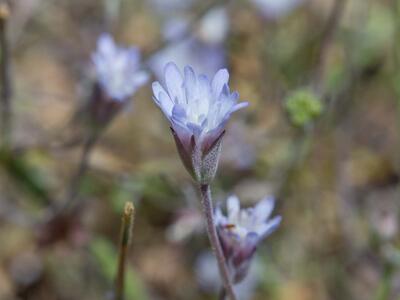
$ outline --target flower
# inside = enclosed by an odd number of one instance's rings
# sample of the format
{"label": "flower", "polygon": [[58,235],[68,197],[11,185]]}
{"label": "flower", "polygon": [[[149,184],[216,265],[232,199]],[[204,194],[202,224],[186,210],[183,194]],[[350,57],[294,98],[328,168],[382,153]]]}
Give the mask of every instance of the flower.
{"label": "flower", "polygon": [[137,47],[126,48],[118,47],[115,43],[112,37],[108,34],[102,34],[98,39],[96,52],[92,54],[92,60],[94,64],[98,83],[105,92],[112,100],[123,101],[135,93],[137,89],[143,85],[148,81],[149,77],[147,72],[140,70],[140,53]]}
{"label": "flower", "polygon": [[300,5],[304,0],[251,0],[256,7],[260,10],[261,14],[267,18],[274,19],[278,19],[287,15]]}
{"label": "flower", "polygon": [[170,122],[173,135],[180,155],[185,166],[195,179],[202,184],[208,184],[213,178],[217,169],[222,137],[225,132],[224,128],[232,113],[248,105],[247,101],[238,103],[239,94],[235,92],[231,93],[228,85],[229,75],[227,69],[222,69],[217,72],[211,81],[204,75],[196,75],[193,69],[189,66],[185,67],[183,76],[174,63],[168,63],[164,69],[165,83],[165,88],[158,82],[154,82],[152,86],[154,95],[153,99],[163,112]]}
{"label": "flower", "polygon": [[215,209],[215,221],[222,248],[229,268],[233,277],[233,283],[239,283],[247,276],[251,261],[255,253],[258,244],[266,237],[276,230],[281,221],[281,216],[276,216],[270,220],[270,218],[275,202],[273,198],[269,197],[262,199],[256,206],[249,208],[241,209],[239,199],[235,196],[230,196],[227,201],[227,216],[224,216],[220,208]]}

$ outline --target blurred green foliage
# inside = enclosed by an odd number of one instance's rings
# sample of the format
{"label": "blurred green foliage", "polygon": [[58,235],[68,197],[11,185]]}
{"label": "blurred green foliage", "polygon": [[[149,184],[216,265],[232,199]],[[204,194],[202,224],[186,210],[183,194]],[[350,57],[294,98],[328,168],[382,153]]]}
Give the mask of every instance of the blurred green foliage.
{"label": "blurred green foliage", "polygon": [[288,113],[290,121],[292,122],[292,124],[298,127],[306,127],[310,125],[321,113],[323,109],[323,106],[320,99],[309,89],[299,89],[287,97],[285,104],[286,109]]}

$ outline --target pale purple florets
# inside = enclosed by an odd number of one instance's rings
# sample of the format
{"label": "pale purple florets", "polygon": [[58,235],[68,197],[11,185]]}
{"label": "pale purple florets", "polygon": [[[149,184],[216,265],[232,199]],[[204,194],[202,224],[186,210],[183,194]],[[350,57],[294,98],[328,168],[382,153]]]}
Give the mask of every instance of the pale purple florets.
{"label": "pale purple florets", "polygon": [[238,103],[239,94],[235,92],[231,93],[228,84],[229,74],[226,69],[220,69],[210,81],[205,75],[196,75],[191,67],[185,66],[183,76],[174,63],[168,63],[165,68],[165,88],[158,82],[153,83],[154,100],[171,123],[171,127],[180,156],[185,166],[196,181],[202,184],[209,184],[214,177],[217,169],[222,139],[226,122],[234,111],[247,106],[247,102]]}
{"label": "pale purple florets", "polygon": [[270,217],[274,207],[275,202],[273,198],[266,198],[260,201],[256,206],[249,208],[241,209],[239,199],[235,196],[230,196],[227,201],[227,216],[223,215],[221,209],[217,208],[215,212],[215,219],[216,225],[223,250],[233,277],[234,282],[238,283],[244,279],[247,273],[253,256],[259,243],[276,229],[279,225],[281,221],[281,216],[276,216],[271,219]]}
{"label": "pale purple florets", "polygon": [[140,54],[139,49],[135,47],[127,48],[120,47],[116,45],[112,37],[108,34],[102,34],[98,39],[96,52],[92,54],[92,58],[95,68],[98,82],[103,90],[112,100],[123,101],[134,94],[138,88],[145,84],[148,80],[149,76],[147,72],[140,70]]}
{"label": "pale purple florets", "polygon": [[236,92],[231,93],[228,85],[229,75],[227,69],[222,69],[217,72],[211,81],[204,75],[196,75],[192,68],[187,65],[184,69],[184,74],[183,76],[174,63],[168,63],[165,68],[165,90],[159,82],[153,82],[154,100],[164,113],[171,123],[173,129],[182,130],[198,139],[209,134],[222,131],[231,114],[235,111],[246,106],[247,102],[238,103],[239,94]]}

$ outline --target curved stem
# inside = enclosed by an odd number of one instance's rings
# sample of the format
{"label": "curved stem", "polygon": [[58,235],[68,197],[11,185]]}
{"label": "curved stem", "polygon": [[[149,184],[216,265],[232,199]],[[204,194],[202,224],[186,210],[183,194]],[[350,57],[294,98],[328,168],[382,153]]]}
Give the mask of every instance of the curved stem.
{"label": "curved stem", "polygon": [[217,259],[218,264],[224,287],[226,293],[231,300],[236,300],[235,292],[234,291],[226,261],[218,236],[214,220],[214,214],[210,187],[207,183],[200,186],[201,195],[204,214],[206,219],[207,229],[208,234],[212,249]]}

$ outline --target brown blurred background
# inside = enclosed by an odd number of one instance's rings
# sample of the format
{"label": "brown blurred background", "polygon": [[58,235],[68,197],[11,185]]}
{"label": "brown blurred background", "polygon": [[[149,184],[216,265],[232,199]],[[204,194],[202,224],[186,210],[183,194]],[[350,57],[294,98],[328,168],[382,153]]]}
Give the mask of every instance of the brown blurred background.
{"label": "brown blurred background", "polygon": [[[137,45],[143,52],[144,67],[152,71],[153,80],[157,80],[163,63],[172,59],[182,66],[188,63],[210,75],[221,67],[228,67],[231,74],[231,89],[237,90],[250,106],[234,115],[228,126],[219,170],[212,189],[216,202],[222,203],[230,193],[238,194],[244,206],[251,205],[266,195],[276,195],[276,212],[284,217],[281,227],[262,244],[248,280],[239,287],[240,300],[400,300],[400,241],[399,228],[400,206],[400,1],[394,0],[254,0],[219,1],[135,0],[14,0],[12,4],[6,30],[10,52],[10,67],[13,90],[10,141],[0,154],[0,299],[109,299],[115,272],[121,210],[125,201],[134,201],[136,210],[132,246],[129,251],[129,267],[126,299],[214,299],[218,286],[215,264],[207,252],[209,247],[201,219],[197,191],[179,159],[166,121],[153,102],[149,83],[133,96],[129,106],[109,125],[90,155],[88,170],[80,180],[79,197],[80,209],[72,215],[49,222],[49,207],[60,201],[77,169],[82,149],[80,142],[68,143],[81,129],[70,121],[73,113],[87,97],[94,77],[90,57],[100,33],[109,32],[123,45]],[[188,28],[183,34],[179,26]]]}

